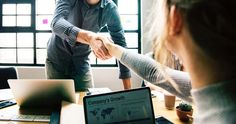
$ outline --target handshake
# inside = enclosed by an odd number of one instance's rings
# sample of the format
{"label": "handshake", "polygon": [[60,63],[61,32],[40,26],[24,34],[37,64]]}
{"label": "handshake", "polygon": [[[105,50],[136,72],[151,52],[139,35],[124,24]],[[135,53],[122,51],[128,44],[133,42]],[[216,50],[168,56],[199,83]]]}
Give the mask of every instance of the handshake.
{"label": "handshake", "polygon": [[78,33],[77,38],[77,42],[78,42],[90,45],[91,48],[96,57],[102,60],[110,59],[112,54],[111,55],[112,51],[112,46],[116,46],[115,45],[112,40],[102,35],[99,35],[99,34],[84,30],[82,30]]}

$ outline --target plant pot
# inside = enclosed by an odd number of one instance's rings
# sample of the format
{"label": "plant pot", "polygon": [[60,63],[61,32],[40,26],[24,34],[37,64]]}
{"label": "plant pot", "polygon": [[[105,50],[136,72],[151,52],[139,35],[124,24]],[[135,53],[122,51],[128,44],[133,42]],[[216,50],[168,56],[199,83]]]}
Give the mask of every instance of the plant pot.
{"label": "plant pot", "polygon": [[176,108],[176,111],[177,115],[182,122],[187,122],[191,119],[186,115],[192,116],[193,112],[193,108],[191,111],[182,111],[179,107],[178,105]]}

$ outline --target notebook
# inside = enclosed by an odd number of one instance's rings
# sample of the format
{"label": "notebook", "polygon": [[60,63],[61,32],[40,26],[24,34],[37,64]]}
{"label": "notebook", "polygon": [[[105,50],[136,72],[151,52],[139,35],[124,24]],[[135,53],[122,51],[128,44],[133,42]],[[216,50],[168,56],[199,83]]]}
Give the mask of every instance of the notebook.
{"label": "notebook", "polygon": [[84,110],[86,124],[127,124],[155,124],[155,120],[150,91],[151,90],[147,87],[143,88],[141,88],[129,90],[114,92],[103,94],[101,94],[86,96],[83,98]]}

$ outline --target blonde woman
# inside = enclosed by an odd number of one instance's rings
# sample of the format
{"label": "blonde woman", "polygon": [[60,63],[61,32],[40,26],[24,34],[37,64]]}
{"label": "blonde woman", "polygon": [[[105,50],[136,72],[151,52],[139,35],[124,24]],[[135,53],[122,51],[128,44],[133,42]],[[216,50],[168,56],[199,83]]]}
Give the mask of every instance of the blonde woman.
{"label": "blonde woman", "polygon": [[[106,38],[100,37],[111,55],[115,56],[117,58],[123,63],[149,82],[154,83],[184,99],[190,101],[192,96],[197,112],[194,123],[203,124],[232,124],[236,122],[236,74],[235,76],[236,68],[235,64],[236,62],[235,52],[236,46],[236,16],[235,12],[236,0],[158,0],[162,2],[160,12],[162,23],[158,22],[164,28],[158,28],[163,32],[160,36],[162,47],[166,48],[181,59],[189,75],[184,72],[175,71],[163,66],[149,58],[142,55],[131,53],[119,46],[113,44]],[[166,78],[166,81],[160,81]]]}

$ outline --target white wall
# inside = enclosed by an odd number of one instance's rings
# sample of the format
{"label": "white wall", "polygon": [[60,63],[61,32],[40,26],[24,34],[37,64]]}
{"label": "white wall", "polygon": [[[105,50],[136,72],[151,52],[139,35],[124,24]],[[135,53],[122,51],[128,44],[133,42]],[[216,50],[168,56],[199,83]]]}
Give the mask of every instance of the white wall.
{"label": "white wall", "polygon": [[142,31],[142,53],[145,54],[151,51],[152,49],[152,42],[150,38],[146,33],[148,32],[150,28],[147,23],[147,22],[149,18],[148,17],[153,4],[153,1],[155,0],[141,0],[142,2],[141,10],[142,28],[141,27]]}
{"label": "white wall", "polygon": [[[98,68],[92,68],[93,77],[94,79],[95,87],[108,87],[113,90],[122,90],[123,88],[123,84],[121,80],[119,78],[118,80],[119,73],[118,68],[113,67],[111,68],[100,68],[96,67]],[[45,79],[46,77],[45,72],[45,68],[43,67],[16,67],[18,72],[18,78],[21,79]],[[132,79],[131,77],[132,83],[132,87],[140,87],[141,85],[141,80],[136,74],[132,73]]]}

